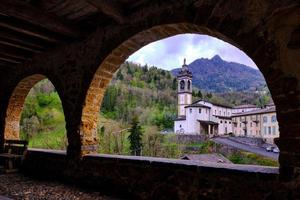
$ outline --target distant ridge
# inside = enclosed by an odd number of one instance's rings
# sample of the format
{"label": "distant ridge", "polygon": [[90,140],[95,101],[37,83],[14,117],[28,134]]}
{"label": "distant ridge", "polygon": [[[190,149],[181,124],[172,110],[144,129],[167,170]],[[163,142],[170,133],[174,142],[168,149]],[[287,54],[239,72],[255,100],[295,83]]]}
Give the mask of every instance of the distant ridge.
{"label": "distant ridge", "polygon": [[[263,76],[260,71],[245,65],[233,62],[224,61],[219,55],[216,55],[210,59],[205,58],[197,59],[188,65],[190,70],[193,74],[193,86],[206,91],[221,93],[223,92],[238,91],[254,91],[263,88],[266,84]],[[175,76],[179,73],[180,68],[171,70],[171,73]]]}

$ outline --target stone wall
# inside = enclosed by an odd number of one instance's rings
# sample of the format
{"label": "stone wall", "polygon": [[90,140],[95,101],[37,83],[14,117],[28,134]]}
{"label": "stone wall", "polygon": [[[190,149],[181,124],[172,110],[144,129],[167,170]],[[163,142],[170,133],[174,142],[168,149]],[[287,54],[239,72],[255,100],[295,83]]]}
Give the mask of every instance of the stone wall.
{"label": "stone wall", "polygon": [[189,144],[197,142],[202,142],[208,139],[208,136],[204,135],[175,135],[175,137],[172,137],[169,139],[171,143],[172,142],[183,144]]}
{"label": "stone wall", "polygon": [[256,138],[252,137],[254,138],[246,137],[226,137],[230,140],[235,141],[233,142],[238,142],[244,144],[253,146],[257,146],[261,147],[264,143],[262,138]]}
{"label": "stone wall", "polygon": [[225,164],[209,164],[207,163],[197,164],[192,161],[158,158],[106,155],[94,155],[84,156],[82,160],[75,161],[68,161],[64,152],[34,151],[30,149],[24,163],[23,172],[29,175],[36,176],[47,179],[60,179],[72,184],[76,184],[82,187],[88,187],[109,194],[119,195],[121,197],[131,199],[209,199],[217,200],[220,199],[239,199],[248,200],[270,199],[274,200],[279,199],[296,199],[300,196],[300,191],[296,184],[292,182],[278,182],[278,169],[270,167],[233,165]]}
{"label": "stone wall", "polygon": [[[23,102],[14,98],[14,92],[21,81],[35,74],[39,74],[48,78],[53,84],[58,92],[61,99],[65,116],[68,141],[67,156],[72,157],[75,161],[86,154],[97,151],[98,141],[96,130],[96,125],[99,109],[105,90],[113,75],[125,59],[140,48],[150,43],[167,37],[185,33],[205,34],[216,37],[236,46],[250,56],[262,72],[265,77],[276,106],[281,135],[277,143],[281,151],[279,160],[281,165],[281,174],[288,179],[297,179],[300,174],[300,140],[299,136],[300,128],[300,72],[299,68],[300,62],[299,57],[300,47],[299,43],[300,11],[299,2],[295,0],[278,1],[268,0],[257,1],[247,0],[238,2],[231,0],[227,1],[215,0],[210,1],[192,0],[168,0],[162,1],[156,0],[133,14],[128,13],[128,21],[123,24],[112,23],[103,27],[99,26],[85,38],[61,46],[48,52],[37,54],[31,60],[11,68],[0,68],[0,142],[3,143],[5,133],[17,138],[18,123],[17,118],[7,115],[15,102]],[[11,132],[5,131],[6,127],[10,127]],[[12,116],[20,115],[17,113]]]}

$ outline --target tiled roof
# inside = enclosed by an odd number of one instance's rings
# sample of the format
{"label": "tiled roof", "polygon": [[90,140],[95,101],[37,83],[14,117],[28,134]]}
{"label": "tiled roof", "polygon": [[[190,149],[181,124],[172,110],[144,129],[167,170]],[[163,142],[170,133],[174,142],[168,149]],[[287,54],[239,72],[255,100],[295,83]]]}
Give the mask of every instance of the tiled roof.
{"label": "tiled roof", "polygon": [[218,154],[185,154],[185,155],[181,157],[181,159],[194,161],[203,162],[207,162],[220,163],[224,163],[231,164],[232,162],[223,156]]}
{"label": "tiled roof", "polygon": [[232,107],[235,109],[246,108],[257,108],[257,106],[256,105],[248,104],[243,104],[245,105],[240,105]]}

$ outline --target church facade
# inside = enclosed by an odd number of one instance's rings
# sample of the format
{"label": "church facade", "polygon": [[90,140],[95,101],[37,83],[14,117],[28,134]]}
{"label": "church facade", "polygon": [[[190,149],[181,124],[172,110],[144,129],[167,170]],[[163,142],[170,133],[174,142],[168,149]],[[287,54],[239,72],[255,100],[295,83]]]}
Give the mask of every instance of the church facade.
{"label": "church facade", "polygon": [[185,61],[177,77],[178,83],[177,95],[178,97],[178,112],[176,120],[174,122],[174,132],[177,134],[193,135],[204,134],[210,137],[226,135],[230,135],[246,137],[254,137],[261,138],[268,143],[273,143],[274,138],[279,137],[279,129],[276,117],[275,105],[270,105],[265,108],[259,108],[254,105],[243,105],[232,107],[214,103],[203,100],[202,99],[192,102],[192,74]]}

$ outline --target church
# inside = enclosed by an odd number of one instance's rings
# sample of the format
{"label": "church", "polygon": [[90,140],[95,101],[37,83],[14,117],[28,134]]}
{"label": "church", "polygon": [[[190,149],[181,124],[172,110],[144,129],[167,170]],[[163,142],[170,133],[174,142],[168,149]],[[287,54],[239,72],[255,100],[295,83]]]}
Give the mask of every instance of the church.
{"label": "church", "polygon": [[276,117],[276,110],[274,104],[266,106],[265,108],[260,108],[254,105],[241,105],[233,107],[210,102],[200,99],[196,101],[192,102],[192,73],[189,69],[184,58],[184,63],[177,77],[177,94],[178,100],[177,117],[174,122],[174,132],[178,134],[195,135],[204,134],[210,137],[232,134],[231,135],[246,137],[255,137],[264,139],[265,142],[272,143],[274,138],[279,136],[278,123]]}

